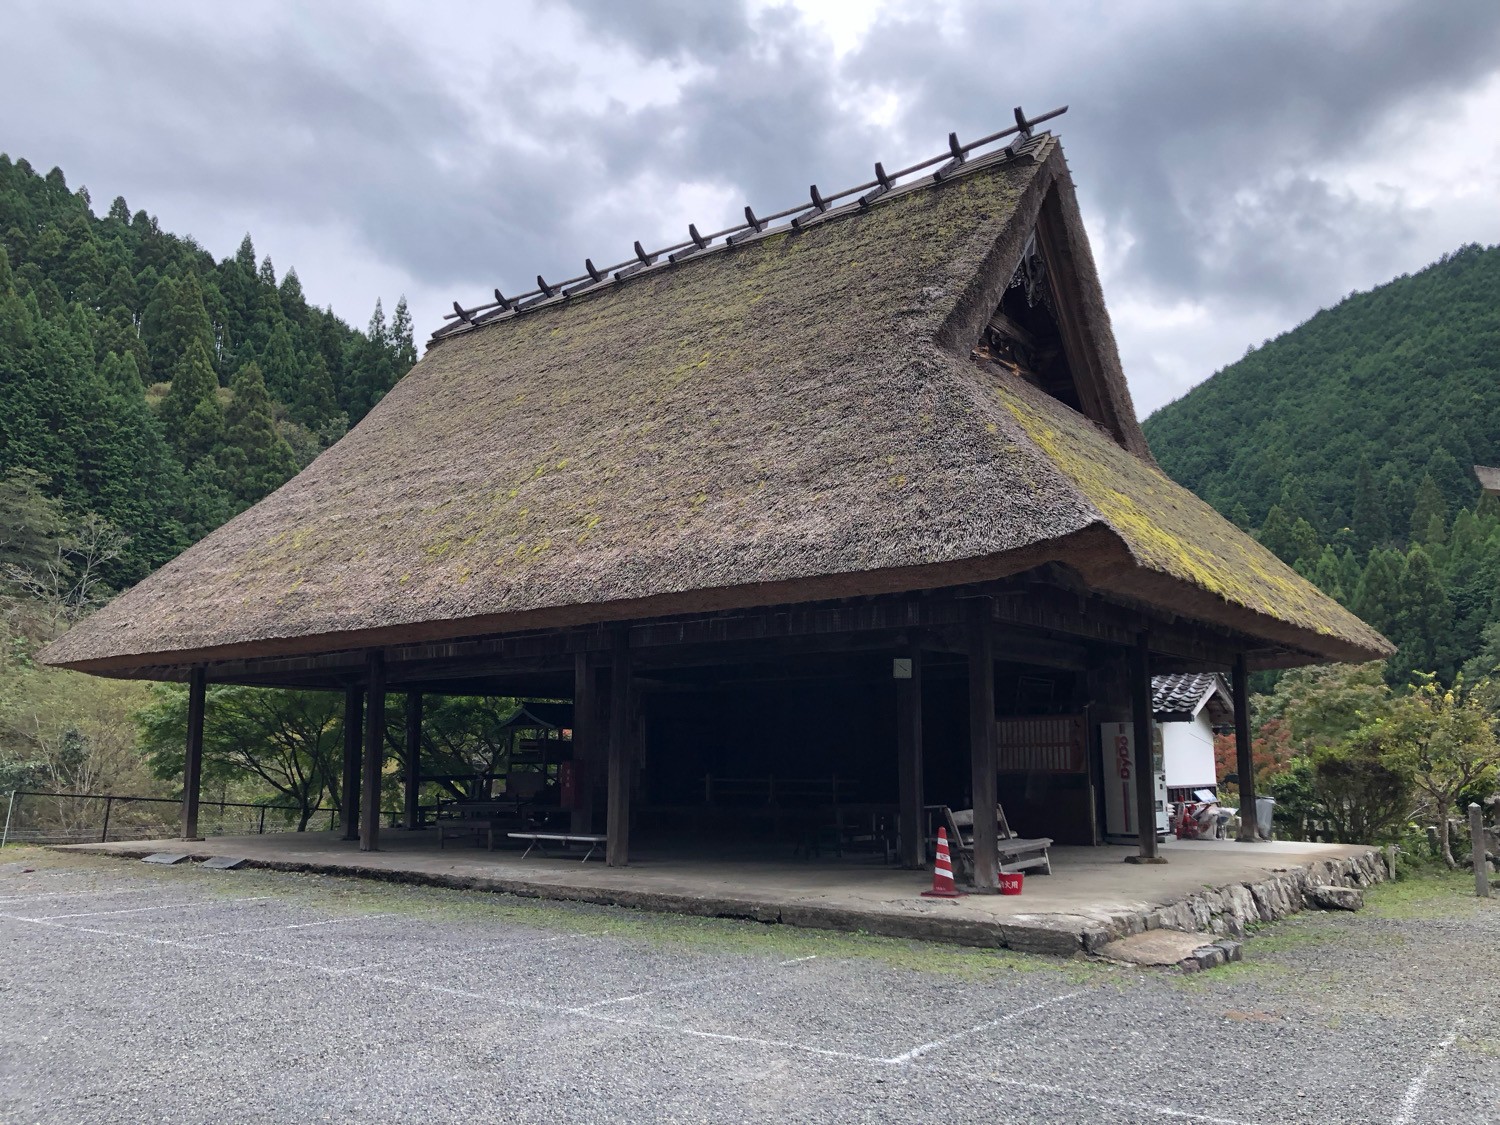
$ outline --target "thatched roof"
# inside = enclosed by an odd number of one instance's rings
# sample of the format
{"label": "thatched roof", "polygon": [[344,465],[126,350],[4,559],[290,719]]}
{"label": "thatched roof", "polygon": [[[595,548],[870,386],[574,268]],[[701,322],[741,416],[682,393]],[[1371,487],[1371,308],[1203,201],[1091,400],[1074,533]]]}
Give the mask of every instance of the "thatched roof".
{"label": "thatched roof", "polygon": [[[799,232],[780,231],[441,340],[360,424],[288,484],[214,533],[47,648],[47,662],[114,674],[204,659],[253,657],[943,586],[1001,576],[1052,559],[1070,564],[1095,586],[1325,658],[1366,659],[1389,651],[1385,641],[1156,469],[1133,413],[1065,163],[1055,139],[1042,134],[1013,154],[975,160],[949,180],[894,191],[865,210],[838,208]],[[1081,343],[1071,359],[1095,406],[1092,421],[970,352],[1010,281],[1027,239],[1045,214],[1054,214],[1052,271]]]}
{"label": "thatched roof", "polygon": [[1474,465],[1473,470],[1484,492],[1500,495],[1500,468]]}

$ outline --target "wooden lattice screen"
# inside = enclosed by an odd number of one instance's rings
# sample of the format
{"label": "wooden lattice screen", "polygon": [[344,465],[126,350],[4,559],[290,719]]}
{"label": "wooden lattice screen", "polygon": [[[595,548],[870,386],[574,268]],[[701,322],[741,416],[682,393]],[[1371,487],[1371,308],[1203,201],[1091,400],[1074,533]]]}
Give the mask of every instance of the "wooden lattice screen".
{"label": "wooden lattice screen", "polygon": [[997,765],[1000,772],[1025,771],[1064,774],[1081,774],[1087,772],[1087,730],[1083,715],[1059,715],[1052,716],[1008,717],[997,720]]}

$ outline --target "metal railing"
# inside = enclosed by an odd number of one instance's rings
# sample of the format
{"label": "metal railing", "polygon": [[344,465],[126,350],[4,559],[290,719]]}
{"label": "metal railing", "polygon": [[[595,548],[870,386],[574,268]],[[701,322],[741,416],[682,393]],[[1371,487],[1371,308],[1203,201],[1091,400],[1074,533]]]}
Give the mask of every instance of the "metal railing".
{"label": "metal railing", "polygon": [[[181,828],[181,799],[123,795],[15,790],[10,792],[3,829],[0,833],[0,847],[8,843],[53,844],[177,837]],[[295,831],[303,811],[297,806],[199,800],[199,831],[206,836],[245,835]],[[52,799],[57,806],[40,815],[25,806],[25,798]],[[329,831],[338,825],[337,809],[319,807],[312,810],[313,817],[327,813]]]}

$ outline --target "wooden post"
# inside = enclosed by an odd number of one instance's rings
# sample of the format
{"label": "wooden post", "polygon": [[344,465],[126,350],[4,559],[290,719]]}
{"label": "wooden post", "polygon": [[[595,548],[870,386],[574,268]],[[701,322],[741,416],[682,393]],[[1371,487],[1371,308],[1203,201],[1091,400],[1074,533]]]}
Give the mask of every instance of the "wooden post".
{"label": "wooden post", "polygon": [[1145,863],[1163,863],[1167,861],[1159,854],[1154,760],[1152,694],[1149,636],[1144,631],[1138,635],[1132,654],[1130,674],[1131,682],[1136,808],[1139,853],[1128,860]]}
{"label": "wooden post", "polygon": [[360,851],[379,851],[381,783],[384,752],[385,673],[383,651],[372,649],[367,658],[366,703],[361,811],[361,826]]}
{"label": "wooden post", "polygon": [[407,692],[405,716],[404,817],[406,830],[416,830],[421,827],[420,818],[419,794],[421,782],[420,758],[423,697],[421,692]]}
{"label": "wooden post", "polygon": [[363,722],[363,690],[358,686],[345,689],[343,778],[341,794],[341,815],[344,840],[355,841],[359,839],[359,816]]}
{"label": "wooden post", "polygon": [[595,797],[597,765],[601,740],[598,725],[598,699],[596,670],[590,666],[588,652],[575,653],[574,675],[572,743],[574,783],[577,788],[574,805],[570,815],[570,831],[580,834],[593,834],[593,805]]}
{"label": "wooden post", "polygon": [[[899,808],[900,862],[903,867],[914,869],[924,867],[926,862],[923,820],[923,770],[921,649],[913,644],[895,658],[893,674],[905,671],[907,675],[895,677]],[[904,660],[910,663],[904,667],[899,664]]]}
{"label": "wooden post", "polygon": [[186,744],[184,766],[184,785],[181,824],[181,837],[185,840],[199,840],[198,823],[202,767],[203,735],[206,705],[206,673],[203,665],[195,665],[190,669]]}
{"label": "wooden post", "polygon": [[631,664],[628,629],[622,627],[614,633],[610,671],[608,766],[608,800],[606,861],[609,866],[626,866],[629,861],[629,830],[631,775],[630,705],[631,701]]}
{"label": "wooden post", "polygon": [[980,893],[998,893],[997,756],[997,726],[995,709],[993,632],[990,617],[991,604],[988,598],[976,598],[969,605],[969,695],[971,774],[973,805],[974,888]]}
{"label": "wooden post", "polygon": [[1485,843],[1485,836],[1481,805],[1471,802],[1468,807],[1468,815],[1471,838],[1471,848],[1476,894],[1480,898],[1490,898],[1489,877]]}
{"label": "wooden post", "polygon": [[1240,811],[1240,825],[1238,839],[1242,842],[1254,842],[1258,840],[1258,819],[1257,815],[1253,755],[1248,704],[1248,667],[1244,652],[1235,656],[1232,674],[1232,692],[1235,730]]}

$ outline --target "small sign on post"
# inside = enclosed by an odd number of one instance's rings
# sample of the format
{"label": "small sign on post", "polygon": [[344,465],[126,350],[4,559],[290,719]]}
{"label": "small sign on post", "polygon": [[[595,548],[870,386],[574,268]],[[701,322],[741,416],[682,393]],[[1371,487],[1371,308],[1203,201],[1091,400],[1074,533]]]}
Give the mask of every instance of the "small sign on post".
{"label": "small sign on post", "polygon": [[892,660],[892,675],[895,680],[909,680],[913,678],[913,660],[909,658],[903,658],[897,657]]}
{"label": "small sign on post", "polygon": [[1490,898],[1489,875],[1485,843],[1485,834],[1481,806],[1476,803],[1470,803],[1468,807],[1472,858],[1475,882],[1476,895],[1481,898]]}

